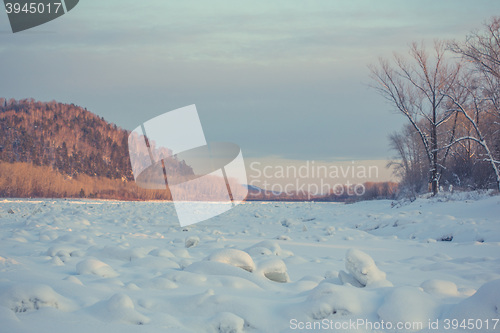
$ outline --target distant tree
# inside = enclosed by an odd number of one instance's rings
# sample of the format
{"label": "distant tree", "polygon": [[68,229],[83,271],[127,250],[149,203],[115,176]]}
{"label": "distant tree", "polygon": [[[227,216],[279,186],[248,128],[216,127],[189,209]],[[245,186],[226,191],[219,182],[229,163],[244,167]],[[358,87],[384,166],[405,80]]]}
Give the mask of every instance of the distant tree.
{"label": "distant tree", "polygon": [[423,187],[427,185],[428,175],[428,165],[425,151],[418,134],[411,125],[405,125],[401,132],[396,132],[390,135],[389,139],[391,149],[396,152],[395,159],[388,164],[389,167],[393,167],[394,173],[400,179],[401,185],[401,190],[405,196],[414,197],[424,189]]}

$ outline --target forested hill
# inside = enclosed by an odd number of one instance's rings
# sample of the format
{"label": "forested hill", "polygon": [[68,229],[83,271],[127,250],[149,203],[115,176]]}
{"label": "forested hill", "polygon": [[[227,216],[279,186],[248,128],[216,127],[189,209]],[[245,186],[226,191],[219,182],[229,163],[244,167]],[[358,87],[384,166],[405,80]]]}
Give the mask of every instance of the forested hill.
{"label": "forested hill", "polygon": [[[0,189],[0,196],[72,197],[71,196],[132,199],[168,199],[167,191],[142,191],[134,185],[128,150],[128,132],[108,122],[84,108],[75,105],[55,102],[41,102],[30,99],[19,100],[0,98]],[[184,163],[179,163],[178,168],[187,168]]]}
{"label": "forested hill", "polygon": [[108,122],[83,108],[78,106],[59,103],[54,101],[45,103],[28,99],[17,101],[0,98],[0,161],[11,162],[27,162],[38,166],[42,165],[50,166],[64,174],[71,176],[82,174],[105,177],[113,179],[133,179],[128,152],[128,132]]}

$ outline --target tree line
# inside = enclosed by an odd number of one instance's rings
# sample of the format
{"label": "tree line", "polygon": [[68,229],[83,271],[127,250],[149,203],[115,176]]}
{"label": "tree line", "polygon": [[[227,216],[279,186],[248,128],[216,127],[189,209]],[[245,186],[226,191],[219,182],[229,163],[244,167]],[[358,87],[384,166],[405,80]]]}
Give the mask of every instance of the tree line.
{"label": "tree line", "polygon": [[395,54],[392,59],[380,58],[377,64],[370,66],[374,87],[396,110],[407,118],[408,123],[404,128],[390,136],[390,146],[396,153],[395,160],[390,163],[401,180],[400,189],[404,194],[415,195],[429,190],[434,196],[444,187],[453,188],[474,189],[491,188],[500,190],[500,17],[493,17],[479,30],[471,32],[463,41],[435,41],[430,52],[424,43],[412,43],[406,56]]}

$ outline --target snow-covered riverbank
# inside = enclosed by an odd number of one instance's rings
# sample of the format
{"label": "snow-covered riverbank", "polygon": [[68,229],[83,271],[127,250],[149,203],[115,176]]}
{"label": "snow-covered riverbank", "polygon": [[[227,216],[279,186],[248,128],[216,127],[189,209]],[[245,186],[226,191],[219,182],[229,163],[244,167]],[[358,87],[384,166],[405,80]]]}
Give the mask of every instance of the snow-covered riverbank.
{"label": "snow-covered riverbank", "polygon": [[473,319],[474,330],[500,331],[500,322],[493,328],[500,312],[500,196],[473,196],[452,200],[443,198],[419,199],[412,203],[393,206],[390,201],[361,202],[357,204],[257,202],[246,203],[217,218],[184,228],[178,226],[170,203],[60,200],[0,200],[0,332],[280,332],[299,331],[310,327],[339,332],[394,331],[398,323],[432,332],[445,331],[449,319]]}

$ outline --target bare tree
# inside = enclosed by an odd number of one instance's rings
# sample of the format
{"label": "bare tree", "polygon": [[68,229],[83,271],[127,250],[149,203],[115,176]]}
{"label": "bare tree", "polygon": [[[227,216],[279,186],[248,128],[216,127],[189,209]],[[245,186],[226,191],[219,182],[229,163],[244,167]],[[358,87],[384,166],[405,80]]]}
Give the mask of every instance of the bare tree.
{"label": "bare tree", "polygon": [[461,113],[469,121],[473,128],[473,132],[471,135],[459,137],[450,144],[450,146],[459,142],[467,140],[477,142],[484,150],[485,157],[483,160],[490,163],[495,174],[496,187],[500,192],[500,170],[499,172],[500,161],[496,160],[491,149],[490,149],[485,136],[479,125],[479,121],[482,117],[483,110],[481,108],[476,96],[472,96],[474,102],[472,107],[463,104],[449,94],[444,94],[450,98],[456,107],[456,111]]}
{"label": "bare tree", "polygon": [[480,31],[474,31],[466,37],[465,42],[460,42],[454,41],[449,43],[449,49],[455,53],[461,55],[471,66],[470,72],[475,75],[476,79],[480,81],[474,90],[479,91],[482,101],[487,101],[486,105],[490,108],[489,112],[493,112],[497,118],[496,125],[500,125],[500,28],[500,17],[494,17],[484,24],[484,29]]}
{"label": "bare tree", "polygon": [[478,70],[486,76],[490,76],[498,79],[500,75],[500,17],[493,17],[490,21],[484,24],[484,31],[474,31],[468,35],[463,43],[455,41],[451,42],[449,46],[453,52],[460,54],[475,65]]}
{"label": "bare tree", "polygon": [[[483,31],[475,31],[468,35],[463,43],[454,41],[449,44],[449,48],[469,63],[467,75],[459,80],[458,87],[455,91],[442,92],[442,94],[450,99],[456,108],[457,112],[461,113],[473,128],[473,134],[461,137],[456,142],[467,140],[476,142],[483,150],[485,156],[484,160],[490,163],[495,175],[496,187],[500,191],[500,156],[495,156],[495,152],[491,147],[500,146],[498,133],[500,132],[500,17],[493,17],[490,21],[485,23]],[[456,96],[456,91],[466,91],[467,100],[461,102]]]}
{"label": "bare tree", "polygon": [[[439,180],[447,153],[442,154],[444,158],[440,160],[438,155],[442,147],[438,147],[443,141],[438,131],[439,127],[448,121],[455,112],[447,109],[446,96],[453,88],[461,67],[459,62],[449,62],[445,56],[446,48],[443,42],[435,41],[431,58],[423,44],[412,43],[409,52],[409,59],[397,54],[394,55],[392,62],[386,59],[379,59],[379,64],[370,66],[372,79],[377,83],[374,87],[400,112],[406,117],[421,139],[429,165],[429,181],[433,195],[437,194],[439,190]],[[448,141],[453,142],[453,136]]]}

